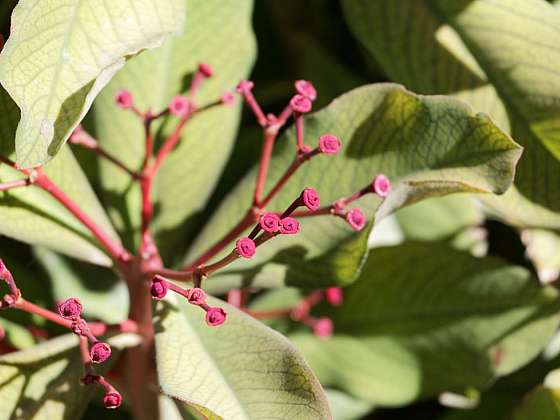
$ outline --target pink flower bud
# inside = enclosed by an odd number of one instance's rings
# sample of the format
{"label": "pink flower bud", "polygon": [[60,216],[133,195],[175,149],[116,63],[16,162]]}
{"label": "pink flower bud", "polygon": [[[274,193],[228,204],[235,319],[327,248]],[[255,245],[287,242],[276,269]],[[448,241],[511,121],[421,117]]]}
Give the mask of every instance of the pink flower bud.
{"label": "pink flower bud", "polygon": [[281,233],[284,234],[296,234],[299,232],[300,228],[300,223],[295,219],[291,217],[286,217],[282,219],[281,219],[279,228]]}
{"label": "pink flower bud", "polygon": [[198,68],[198,72],[207,78],[211,77],[213,74],[213,69],[209,64],[205,63],[201,63]]}
{"label": "pink flower bud", "polygon": [[371,186],[371,190],[375,193],[381,197],[385,197],[390,193],[391,187],[389,179],[383,174],[378,174],[374,179]]}
{"label": "pink flower bud", "polygon": [[58,311],[61,316],[66,319],[75,319],[79,318],[82,311],[82,306],[80,302],[77,298],[70,298],[62,302],[58,307]]}
{"label": "pink flower bud", "polygon": [[276,232],[279,228],[280,224],[280,219],[278,215],[274,213],[265,213],[260,219],[259,223],[261,227],[265,232],[272,233]]}
{"label": "pink flower bud", "polygon": [[312,107],[312,103],[310,99],[302,95],[298,94],[297,93],[290,101],[290,105],[294,112],[300,113],[302,114],[310,112]]}
{"label": "pink flower bud", "polygon": [[330,134],[326,134],[319,138],[319,149],[322,153],[327,154],[335,154],[339,152],[341,145],[340,139],[335,136]]}
{"label": "pink flower bud", "polygon": [[120,89],[122,90],[117,91],[114,98],[117,106],[123,109],[127,109],[132,107],[133,105],[133,97],[130,91],[129,91],[125,89]]}
{"label": "pink flower bud", "polygon": [[332,322],[329,318],[325,317],[323,317],[317,321],[313,327],[313,331],[316,336],[322,339],[323,339],[327,338],[331,336],[333,331],[333,326]]}
{"label": "pink flower bud", "polygon": [[206,321],[209,326],[216,326],[220,325],[225,322],[227,315],[225,311],[222,308],[218,307],[211,307],[207,310],[206,317]]}
{"label": "pink flower bud", "polygon": [[180,117],[186,116],[190,110],[190,105],[188,99],[184,96],[180,95],[176,95],[171,101],[169,107],[169,112],[173,115]]}
{"label": "pink flower bud", "polygon": [[150,288],[150,292],[153,298],[159,300],[163,299],[166,295],[169,287],[166,280],[159,276],[155,276],[152,280]]}
{"label": "pink flower bud", "polygon": [[341,288],[337,287],[330,287],[325,290],[325,295],[326,299],[329,303],[330,304],[334,306],[340,306],[343,302],[343,292]]}
{"label": "pink flower bud", "polygon": [[205,303],[206,301],[206,293],[200,288],[195,288],[197,287],[188,290],[187,297],[188,302],[194,305],[201,305]]}
{"label": "pink flower bud", "polygon": [[115,390],[112,391],[107,393],[106,393],[103,399],[103,401],[105,408],[110,409],[114,409],[119,408],[122,402],[122,397],[120,393]]}
{"label": "pink flower bud", "polygon": [[248,92],[249,92],[253,89],[254,85],[253,81],[243,80],[239,82],[236,88],[236,92],[240,93],[241,94]]}
{"label": "pink flower bud", "polygon": [[317,94],[316,90],[311,82],[304,80],[297,80],[295,83],[295,88],[298,94],[299,94],[307,98],[311,101],[315,100],[317,96]]}
{"label": "pink flower bud", "polygon": [[7,281],[7,280],[12,278],[12,276],[10,272],[4,263],[2,259],[0,259],[0,279]]}
{"label": "pink flower bud", "polygon": [[110,346],[106,343],[100,341],[95,343],[91,347],[90,352],[90,356],[93,363],[98,363],[96,364],[102,363],[108,359],[111,355],[111,350]]}
{"label": "pink flower bud", "polygon": [[346,220],[354,230],[359,231],[364,228],[366,223],[366,219],[362,211],[358,208],[352,208],[346,215]]}
{"label": "pink flower bud", "polygon": [[243,237],[236,241],[236,252],[242,257],[246,258],[250,258],[254,255],[256,250],[256,246],[253,240],[247,237]]}
{"label": "pink flower bud", "polygon": [[235,99],[233,93],[230,91],[225,91],[221,96],[220,100],[223,105],[231,105],[233,104]]}
{"label": "pink flower bud", "polygon": [[311,188],[306,188],[302,191],[301,197],[305,206],[312,212],[316,211],[320,206],[320,199],[315,189]]}

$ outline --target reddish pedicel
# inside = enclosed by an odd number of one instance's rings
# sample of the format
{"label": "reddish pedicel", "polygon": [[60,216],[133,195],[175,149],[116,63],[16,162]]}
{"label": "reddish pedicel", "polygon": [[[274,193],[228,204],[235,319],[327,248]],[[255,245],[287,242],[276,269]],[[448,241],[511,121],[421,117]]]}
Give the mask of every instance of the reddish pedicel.
{"label": "reddish pedicel", "polygon": [[125,109],[131,108],[133,105],[133,97],[130,91],[129,91],[125,89],[120,89],[115,95],[115,101],[118,107]]}
{"label": "reddish pedicel", "polygon": [[205,320],[209,326],[218,326],[225,322],[227,315],[225,311],[222,308],[218,307],[210,307],[207,311]]}
{"label": "reddish pedicel", "polygon": [[297,80],[294,85],[297,92],[299,94],[307,98],[312,101],[316,100],[317,94],[316,90],[311,82],[304,80]]}
{"label": "reddish pedicel", "polygon": [[354,230],[359,231],[363,229],[366,223],[366,219],[362,211],[358,208],[352,208],[346,215],[346,219],[347,221]]}
{"label": "reddish pedicel", "polygon": [[313,331],[316,336],[323,339],[331,336],[333,331],[333,326],[332,322],[329,318],[323,317],[317,321],[313,327]]}
{"label": "reddish pedicel", "polygon": [[188,302],[195,305],[201,305],[205,303],[206,301],[206,294],[202,289],[198,288],[191,288],[193,289],[189,289],[187,296]]}
{"label": "reddish pedicel", "polygon": [[179,117],[183,117],[187,115],[190,108],[188,99],[182,95],[176,95],[171,101],[169,107],[169,112],[174,115]]}
{"label": "reddish pedicel", "polygon": [[312,212],[316,211],[320,206],[320,199],[315,189],[311,188],[305,188],[303,191],[301,196],[304,204],[308,209]]}
{"label": "reddish pedicel", "polygon": [[246,258],[250,258],[254,256],[256,249],[255,244],[253,240],[247,237],[241,237],[236,243],[236,252],[242,257]]}
{"label": "reddish pedicel", "polygon": [[166,295],[168,290],[168,282],[161,277],[157,276],[153,278],[151,283],[150,292],[153,298],[159,300],[163,299]]}
{"label": "reddish pedicel", "polygon": [[304,114],[302,113],[307,113],[311,111],[312,105],[312,103],[310,99],[302,95],[298,94],[293,97],[290,101],[290,105],[294,112]]}
{"label": "reddish pedicel", "polygon": [[300,226],[299,222],[295,219],[291,217],[287,217],[283,219],[281,219],[281,220],[279,229],[282,234],[296,234],[300,231]]}
{"label": "reddish pedicel", "polygon": [[260,219],[259,223],[261,227],[265,232],[272,233],[278,231],[280,224],[280,219],[278,215],[274,213],[265,213]]}
{"label": "reddish pedicel", "polygon": [[231,105],[233,104],[235,99],[233,93],[230,91],[226,91],[221,95],[220,102],[224,105]]}
{"label": "reddish pedicel", "polygon": [[391,188],[389,179],[383,174],[378,174],[374,179],[371,186],[372,191],[381,197],[386,197],[389,193]]}
{"label": "reddish pedicel", "polygon": [[118,408],[121,404],[122,402],[122,398],[121,394],[116,391],[111,391],[104,395],[103,401],[105,408],[110,409],[114,409]]}
{"label": "reddish pedicel", "polygon": [[108,359],[111,355],[111,350],[110,346],[106,343],[102,342],[97,342],[92,345],[90,351],[90,355],[92,362],[97,364],[102,363]]}
{"label": "reddish pedicel", "polygon": [[330,287],[325,290],[325,295],[326,299],[329,303],[330,304],[334,306],[340,306],[343,302],[343,292],[341,288],[337,287]]}
{"label": "reddish pedicel", "polygon": [[75,319],[79,318],[82,311],[82,306],[80,302],[77,298],[70,298],[58,305],[58,311],[61,316],[66,319]]}
{"label": "reddish pedicel", "polygon": [[340,139],[333,135],[327,134],[319,137],[319,149],[322,153],[327,154],[335,154],[339,152],[341,145]]}

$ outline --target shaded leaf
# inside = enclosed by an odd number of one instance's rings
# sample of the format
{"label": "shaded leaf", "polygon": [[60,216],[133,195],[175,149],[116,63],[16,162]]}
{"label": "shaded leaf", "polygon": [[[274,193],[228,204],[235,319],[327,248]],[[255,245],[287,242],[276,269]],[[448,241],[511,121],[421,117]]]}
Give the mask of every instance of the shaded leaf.
{"label": "shaded leaf", "polygon": [[11,33],[0,56],[0,82],[22,110],[21,119],[16,134],[17,162],[25,168],[43,164],[55,155],[88,110],[97,94],[124,64],[126,57],[136,54],[146,48],[154,48],[160,46],[166,38],[181,31],[184,22],[185,5],[183,0],[90,1],[68,0],[54,2],[37,0],[20,0],[12,13]]}
{"label": "shaded leaf", "polygon": [[[184,34],[167,42],[159,49],[144,53],[130,60],[101,94],[94,107],[95,131],[102,145],[132,168],[140,168],[144,155],[144,133],[141,121],[129,112],[116,110],[113,101],[114,93],[122,87],[132,91],[137,105],[142,109],[160,110],[167,107],[172,97],[188,88],[191,78],[199,63],[204,62],[213,66],[214,75],[203,84],[199,97],[201,105],[218,99],[224,90],[233,89],[239,80],[247,76],[255,57],[255,42],[251,27],[252,1],[242,0],[193,0],[188,2],[189,23]],[[231,150],[239,122],[240,103],[237,99],[235,106],[215,108],[197,116],[188,123],[181,142],[163,166],[155,181],[153,194],[155,206],[153,228],[161,253],[168,258],[181,258],[186,248],[185,235],[197,224],[196,215],[202,210],[216,183]],[[100,162],[101,181],[112,216],[118,228],[126,233],[129,243],[140,224],[140,190],[131,184],[129,177],[107,162]],[[169,117],[162,123],[155,126],[159,143],[175,128],[178,119]]]}
{"label": "shaded leaf", "polygon": [[552,389],[540,386],[527,395],[515,412],[513,419],[516,420],[532,420],[536,419],[543,420],[556,420],[560,419],[560,391],[557,389]]}
{"label": "shaded leaf", "polygon": [[235,308],[211,297],[208,304],[223,306],[228,314],[227,322],[216,328],[209,328],[204,321],[204,312],[199,308],[184,302],[173,303],[168,299],[157,304],[154,319],[157,369],[161,386],[164,393],[186,403],[200,406],[228,420],[269,418],[296,419],[326,419],[331,418],[323,390],[304,360],[286,338]]}
{"label": "shaded leaf", "polygon": [[[376,219],[381,219],[401,207],[428,197],[463,191],[503,193],[510,184],[520,148],[484,115],[475,115],[461,102],[450,98],[417,96],[397,85],[381,84],[361,87],[341,96],[324,109],[306,118],[306,144],[315,145],[319,136],[328,132],[342,138],[343,146],[338,156],[318,156],[302,167],[273,201],[270,210],[283,211],[307,185],[316,188],[324,205],[351,194],[370,182],[376,173],[384,172],[393,182],[393,191],[378,209]],[[260,287],[275,287],[286,284],[304,287],[321,287],[334,284],[347,284],[353,281],[365,255],[369,228],[356,235],[345,222],[329,216],[302,219],[302,232],[296,236],[280,236],[261,247],[251,261],[239,261],[216,275],[217,280],[205,283],[216,293],[229,287],[250,284]],[[252,198],[256,167],[226,198],[192,248],[191,259],[224,235],[245,213]],[[268,177],[268,188],[278,179],[294,158],[294,129],[290,129],[278,140]],[[370,214],[380,199],[367,196],[360,204]]]}
{"label": "shaded leaf", "polygon": [[444,391],[461,392],[467,387],[485,388],[496,378],[514,371],[534,358],[546,345],[558,326],[559,296],[554,288],[544,287],[523,268],[509,265],[496,258],[476,258],[442,244],[432,243],[418,244],[411,243],[400,246],[373,249],[357,282],[345,290],[344,305],[326,313],[333,318],[335,335],[330,340],[320,341],[310,334],[298,333],[291,337],[302,351],[324,386],[333,385],[358,398],[384,405],[401,405],[422,397],[432,396]]}

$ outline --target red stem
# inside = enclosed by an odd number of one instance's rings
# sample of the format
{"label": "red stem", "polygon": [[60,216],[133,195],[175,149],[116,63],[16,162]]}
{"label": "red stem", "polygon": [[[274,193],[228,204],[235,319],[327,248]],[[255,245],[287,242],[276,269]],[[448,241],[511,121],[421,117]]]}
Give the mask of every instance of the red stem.
{"label": "red stem", "polygon": [[113,259],[118,262],[123,263],[128,262],[131,258],[130,254],[124,248],[120,243],[114,241],[86,214],[55,184],[41,171],[36,181],[36,185],[46,191],[58,201],[79,220],[82,224],[88,228]]}
{"label": "red stem", "polygon": [[149,170],[149,177],[153,178],[157,172],[160,168],[163,162],[166,158],[172,151],[175,147],[179,141],[181,136],[181,132],[183,128],[189,119],[192,114],[188,113],[180,121],[171,135],[167,138],[157,154],[156,159],[154,163]]}
{"label": "red stem", "polygon": [[264,189],[267,174],[275,141],[278,134],[278,126],[269,126],[264,131],[264,136],[259,168],[257,176],[254,197],[253,203],[256,207],[263,208],[265,204],[261,204],[261,199]]}
{"label": "red stem", "polygon": [[30,185],[32,181],[28,178],[26,179],[21,179],[7,182],[0,184],[0,191],[5,191],[16,188],[20,187],[24,187]]}
{"label": "red stem", "polygon": [[69,320],[63,318],[58,314],[54,312],[38,306],[21,297],[16,300],[12,307],[29,313],[37,315],[41,317],[64,327],[71,330],[73,322]]}

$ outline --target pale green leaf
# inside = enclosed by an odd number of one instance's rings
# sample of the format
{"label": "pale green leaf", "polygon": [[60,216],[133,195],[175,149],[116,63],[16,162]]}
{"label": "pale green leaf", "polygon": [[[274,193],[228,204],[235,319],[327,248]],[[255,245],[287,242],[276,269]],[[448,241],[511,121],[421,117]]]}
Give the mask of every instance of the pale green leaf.
{"label": "pale green leaf", "polygon": [[20,0],[12,15],[10,36],[0,56],[0,82],[23,111],[16,135],[17,162],[25,168],[45,163],[54,156],[89,109],[95,97],[123,65],[126,57],[136,54],[144,49],[159,47],[166,38],[181,31],[185,18],[185,4],[183,0],[137,0],[133,1],[75,0]]}
{"label": "pale green leaf", "polygon": [[329,402],[334,420],[359,420],[373,409],[373,404],[352,397],[340,391],[333,389],[325,389]]}
{"label": "pale green leaf", "polygon": [[560,237],[556,232],[540,229],[526,229],[522,231],[521,237],[526,247],[526,253],[534,265],[540,280],[545,283],[555,281],[560,276]]}
{"label": "pale green leaf", "polygon": [[34,255],[45,270],[47,275],[44,280],[50,280],[54,302],[66,300],[70,297],[78,297],[83,305],[83,313],[86,318],[94,318],[110,324],[117,324],[127,319],[129,311],[129,298],[128,289],[124,281],[117,276],[112,270],[104,267],[97,267],[63,257],[58,254],[41,247],[34,247]]}
{"label": "pale green leaf", "polygon": [[335,386],[358,398],[384,405],[401,405],[422,397],[434,396],[443,391],[462,392],[466,387],[485,388],[496,378],[514,371],[534,358],[546,345],[558,326],[559,294],[553,287],[544,287],[523,268],[509,265],[496,258],[477,258],[439,243],[410,243],[401,246],[373,249],[357,282],[345,289],[343,305],[326,313],[333,318],[335,335],[330,339],[321,341],[308,333],[299,332],[291,337],[302,351],[324,386]]}
{"label": "pale green leaf", "polygon": [[[224,90],[233,90],[239,80],[247,77],[255,57],[255,42],[251,27],[252,0],[193,0],[188,3],[189,24],[181,37],[172,39],[156,50],[144,53],[130,60],[101,94],[94,107],[94,125],[96,133],[102,145],[132,168],[140,168],[144,155],[144,136],[142,122],[129,112],[116,110],[112,97],[119,88],[128,88],[132,93],[140,109],[165,110],[173,96],[185,91],[192,75],[201,62],[211,64],[215,74],[203,84],[198,98],[201,105],[218,99]],[[239,122],[241,102],[237,100],[235,106],[214,108],[198,116],[188,123],[181,142],[164,164],[155,181],[153,195],[155,210],[153,228],[160,250],[165,257],[181,258],[185,251],[185,236],[196,224],[196,216],[205,206],[231,150]],[[101,162],[101,181],[115,224],[130,237],[140,230],[140,194],[137,186],[131,186],[129,177],[107,162]],[[175,126],[177,119],[169,116],[163,124],[156,124],[157,138],[156,148]]]}
{"label": "pale green leaf", "polygon": [[[95,386],[81,386],[80,379],[83,375],[83,367],[78,346],[78,337],[73,334],[67,334],[42,343],[32,348],[9,354],[0,357],[0,419],[48,420],[57,419],[73,420],[79,418],[95,391]],[[113,338],[108,341],[115,350],[134,345],[138,342],[135,335],[125,334]],[[117,355],[116,350],[113,357]]]}
{"label": "pale green leaf", "polygon": [[286,338],[235,308],[211,297],[208,304],[223,306],[228,314],[226,322],[217,328],[208,327],[204,321],[204,312],[198,307],[190,305],[183,300],[178,304],[167,299],[157,304],[154,320],[157,370],[162,390],[166,394],[184,402],[198,406],[228,420],[273,418],[282,419],[331,419],[327,402],[320,384],[301,356]]}
{"label": "pale green leaf", "polygon": [[[390,178],[394,190],[377,210],[377,220],[382,218],[399,208],[428,197],[464,191],[503,193],[511,183],[515,164],[521,152],[519,147],[484,115],[474,113],[461,102],[450,98],[417,96],[397,85],[381,84],[361,87],[341,96],[324,109],[308,117],[305,130],[306,144],[315,145],[319,136],[328,132],[342,138],[343,147],[337,156],[318,156],[302,167],[273,201],[268,211],[283,211],[307,185],[316,188],[324,205],[351,194],[368,184],[376,173],[383,172]],[[246,261],[237,261],[205,284],[215,292],[229,287],[250,284],[260,287],[274,287],[286,284],[304,287],[318,287],[335,284],[348,284],[354,279],[366,252],[369,227],[356,235],[344,221],[328,216],[301,219],[301,233],[295,236],[280,236],[259,248],[255,257]],[[256,167],[226,198],[192,248],[191,259],[221,237],[244,215],[251,200],[256,171]],[[294,158],[294,130],[290,129],[277,143],[268,176],[267,189],[278,179]],[[380,199],[368,196],[358,203],[371,216]]]}
{"label": "pale green leaf", "polygon": [[560,210],[560,194],[553,186],[560,182],[560,164],[558,160],[560,147],[560,106],[560,77],[557,69],[560,62],[560,52],[553,42],[560,34],[560,15],[554,7],[542,0],[527,0],[421,1],[343,0],[342,5],[350,27],[365,49],[379,64],[391,79],[421,93],[453,95],[470,103],[475,110],[487,112],[504,130],[511,130],[512,137],[527,149],[519,165],[515,186],[502,197],[488,197],[483,200],[509,222],[521,225],[560,227],[560,216],[553,212]]}

